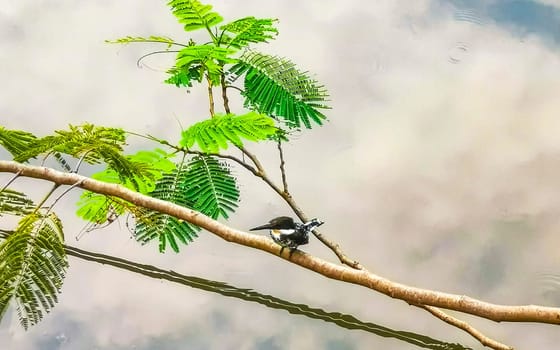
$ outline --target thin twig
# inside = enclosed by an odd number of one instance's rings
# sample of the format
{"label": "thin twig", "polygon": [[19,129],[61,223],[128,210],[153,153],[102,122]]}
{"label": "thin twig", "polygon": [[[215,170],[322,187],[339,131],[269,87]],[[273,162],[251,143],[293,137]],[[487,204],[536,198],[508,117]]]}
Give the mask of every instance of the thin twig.
{"label": "thin twig", "polygon": [[78,173],[80,167],[88,153],[92,152],[94,150],[88,150],[81,156],[75,168],[72,172],[74,173]]}
{"label": "thin twig", "polygon": [[227,94],[227,89],[225,79],[225,75],[223,72],[221,75],[221,87],[223,103],[225,112],[228,114],[230,114],[229,100]]}
{"label": "thin twig", "polygon": [[[238,147],[243,153],[245,155],[251,159],[258,171],[258,173],[253,172],[254,175],[259,177],[273,189],[277,193],[282,197],[302,222],[306,222],[310,219],[297,204],[289,192],[285,192],[268,177],[262,165],[256,156],[243,147]],[[359,270],[363,269],[362,265],[357,261],[350,258],[344,253],[338,244],[331,241],[322,234],[318,230],[314,230],[313,233],[317,239],[333,251],[333,252],[338,258],[340,262],[355,269]]]}
{"label": "thin twig", "polygon": [[79,186],[83,183],[84,179],[81,179],[74,184],[70,186],[56,198],[53,202],[49,207],[49,208],[45,214],[45,215],[48,214],[61,198],[74,188]]}
{"label": "thin twig", "polygon": [[143,59],[152,55],[163,53],[177,53],[181,51],[175,50],[159,50],[161,51],[157,51],[151,52],[142,56],[138,59],[136,63],[138,68],[142,68],[140,64]]}
{"label": "thin twig", "polygon": [[288,189],[288,185],[286,176],[285,167],[285,162],[280,138],[278,138],[277,147],[279,152],[280,162],[280,168],[283,186],[283,189],[284,193],[288,194],[289,193]]}
{"label": "thin twig", "polygon": [[19,177],[22,172],[23,171],[18,171],[0,190],[0,192],[2,192],[8,188],[9,186],[10,185]]}
{"label": "thin twig", "polygon": [[440,309],[436,307],[424,305],[414,305],[420,308],[424,309],[436,317],[449,324],[463,330],[468,333],[476,339],[483,345],[491,348],[497,350],[513,350],[513,347],[503,344],[486,336],[476,329],[469,324],[463,321],[449,315],[444,312]]}
{"label": "thin twig", "polygon": [[237,90],[242,93],[244,92],[244,90],[234,85],[227,85],[225,86],[226,90],[228,88],[233,88]]}
{"label": "thin twig", "polygon": [[54,192],[57,188],[61,186],[61,184],[55,183],[54,183],[52,187],[48,193],[47,193],[36,207],[32,214],[34,214],[36,213],[41,209],[43,205]]}

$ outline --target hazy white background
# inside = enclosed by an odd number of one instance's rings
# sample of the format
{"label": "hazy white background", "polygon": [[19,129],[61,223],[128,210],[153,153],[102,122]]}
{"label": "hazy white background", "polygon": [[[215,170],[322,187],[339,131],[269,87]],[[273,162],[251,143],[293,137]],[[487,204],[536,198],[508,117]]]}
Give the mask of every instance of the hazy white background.
{"label": "hazy white background", "polygon": [[[560,305],[560,290],[542,275],[560,273],[560,3],[556,1],[429,1],[341,1],[327,0],[297,1],[215,0],[211,2],[227,21],[248,15],[279,18],[280,36],[270,45],[259,46],[259,50],[292,58],[303,70],[310,70],[330,90],[333,110],[328,111],[329,124],[302,134],[285,148],[292,193],[309,214],[327,221],[322,231],[371,270],[402,283],[468,295],[497,303]],[[174,141],[179,139],[178,119],[184,126],[206,117],[207,107],[203,88],[186,92],[161,83],[172,56],[145,60],[152,69],[136,67],[136,59],[158,46],[141,45],[119,46],[104,44],[104,40],[130,35],[168,35],[184,42],[189,39],[162,1],[0,0],[0,122],[5,127],[30,130],[38,135],[85,122],[144,132]],[[414,346],[359,331],[350,331],[318,321],[168,283],[73,259],[59,304],[36,328],[23,332],[13,312],[0,324],[0,349],[408,349]],[[158,254],[156,244],[142,247],[130,239],[123,222],[103,231],[94,232],[74,242],[83,224],[74,218],[72,202],[57,209],[65,220],[66,236],[73,245],[235,285],[315,307],[352,314],[365,321],[480,348],[471,338],[420,310],[358,287],[331,281],[260,252],[229,244],[206,233],[179,254]],[[242,194],[241,208],[229,223],[244,230],[290,210],[267,188],[238,168]],[[497,324],[459,315],[487,334],[520,349],[554,349],[560,341],[560,329],[551,325]],[[274,169],[278,164],[273,146],[249,145]],[[314,239],[304,250],[336,261],[330,253]],[[150,146],[141,139],[130,138],[131,150]],[[46,187],[33,182],[39,196]]]}

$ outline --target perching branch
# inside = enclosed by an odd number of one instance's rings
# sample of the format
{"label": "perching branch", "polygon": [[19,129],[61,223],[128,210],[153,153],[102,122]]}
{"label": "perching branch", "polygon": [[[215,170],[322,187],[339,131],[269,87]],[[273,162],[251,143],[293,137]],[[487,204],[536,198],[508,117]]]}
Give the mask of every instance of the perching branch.
{"label": "perching branch", "polygon": [[[475,299],[464,295],[457,295],[413,287],[394,282],[363,269],[358,270],[343,266],[334,264],[300,251],[290,254],[287,250],[279,256],[284,259],[329,278],[349,283],[360,285],[414,305],[427,305],[462,312],[498,322],[532,322],[554,324],[560,325],[560,308],[531,305],[524,305],[514,306],[494,304]],[[0,160],[0,172],[21,173],[22,176],[46,180],[59,185],[73,185],[80,182],[79,187],[97,193],[117,197],[139,206],[173,216],[182,219],[200,227],[218,236],[227,241],[261,250],[274,255],[278,253],[277,245],[267,237],[251,234],[231,228],[196,211],[171,203],[137,193],[122,186],[103,182],[72,173],[65,173],[48,168],[27,165],[11,161]]]}

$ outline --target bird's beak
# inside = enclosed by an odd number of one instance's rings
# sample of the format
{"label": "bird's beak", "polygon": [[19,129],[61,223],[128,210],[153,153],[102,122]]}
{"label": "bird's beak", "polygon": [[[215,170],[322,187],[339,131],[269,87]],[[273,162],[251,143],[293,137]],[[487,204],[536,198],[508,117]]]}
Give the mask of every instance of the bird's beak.
{"label": "bird's beak", "polygon": [[270,223],[267,224],[259,226],[249,229],[251,231],[267,229],[272,229],[272,228]]}

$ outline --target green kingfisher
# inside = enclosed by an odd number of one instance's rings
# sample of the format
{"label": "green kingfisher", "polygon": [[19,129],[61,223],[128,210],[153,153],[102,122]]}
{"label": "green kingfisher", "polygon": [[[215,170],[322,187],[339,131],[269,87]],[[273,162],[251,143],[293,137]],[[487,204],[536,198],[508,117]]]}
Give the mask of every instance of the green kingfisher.
{"label": "green kingfisher", "polygon": [[284,248],[290,248],[290,256],[296,250],[299,245],[303,245],[309,243],[309,233],[317,227],[325,223],[317,220],[318,219],[313,219],[305,223],[297,223],[290,217],[284,216],[280,216],[269,221],[269,223],[249,229],[251,231],[269,229],[271,238],[282,247],[279,254],[281,254]]}

